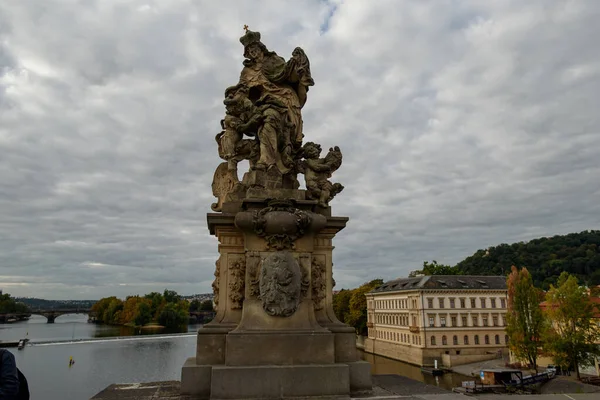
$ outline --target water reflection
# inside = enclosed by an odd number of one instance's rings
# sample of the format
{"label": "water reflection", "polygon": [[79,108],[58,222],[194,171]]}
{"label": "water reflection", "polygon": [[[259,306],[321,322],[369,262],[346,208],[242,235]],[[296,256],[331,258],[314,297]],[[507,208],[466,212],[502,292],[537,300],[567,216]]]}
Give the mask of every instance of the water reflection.
{"label": "water reflection", "polygon": [[0,340],[5,341],[12,341],[21,339],[26,337],[33,341],[45,341],[54,340],[58,341],[95,338],[121,337],[128,336],[182,333],[195,331],[202,325],[187,325],[177,329],[138,329],[128,326],[116,326],[88,323],[88,319],[87,315],[77,314],[68,314],[57,317],[54,324],[48,324],[45,317],[38,315],[32,315],[29,320],[7,324],[0,324]]}
{"label": "water reflection", "polygon": [[399,361],[380,356],[362,352],[361,351],[363,360],[368,361],[371,365],[371,370],[373,375],[379,375],[392,374],[401,375],[409,378],[415,380],[450,390],[454,387],[461,386],[462,381],[472,380],[472,378],[461,374],[453,373],[448,373],[438,377],[427,374],[423,374],[420,367]]}

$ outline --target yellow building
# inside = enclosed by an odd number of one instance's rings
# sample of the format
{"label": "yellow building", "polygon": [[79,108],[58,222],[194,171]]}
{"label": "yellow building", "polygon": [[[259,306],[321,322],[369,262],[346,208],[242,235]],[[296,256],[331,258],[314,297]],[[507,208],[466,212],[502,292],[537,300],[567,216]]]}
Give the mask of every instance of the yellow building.
{"label": "yellow building", "polygon": [[367,293],[368,335],[364,344],[364,351],[422,366],[434,365],[434,360],[448,367],[498,357],[507,352],[508,338],[505,331],[507,304],[507,293],[506,278],[502,276],[491,276],[438,275],[409,278],[402,278],[387,282],[371,292]]}

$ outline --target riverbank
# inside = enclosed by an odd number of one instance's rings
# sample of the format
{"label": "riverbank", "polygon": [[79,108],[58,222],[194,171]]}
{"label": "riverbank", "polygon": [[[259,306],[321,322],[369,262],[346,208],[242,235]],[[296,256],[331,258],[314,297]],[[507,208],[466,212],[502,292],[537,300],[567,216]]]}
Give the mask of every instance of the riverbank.
{"label": "riverbank", "polygon": [[[597,398],[600,398],[600,386],[586,384],[578,381],[574,375],[568,376],[557,375],[556,377],[541,386],[539,390],[541,394],[562,394],[583,393],[596,393]],[[452,367],[452,371],[465,375],[479,378],[479,374],[482,369],[506,368],[502,359],[495,359]],[[535,370],[523,370],[524,375],[534,374]]]}

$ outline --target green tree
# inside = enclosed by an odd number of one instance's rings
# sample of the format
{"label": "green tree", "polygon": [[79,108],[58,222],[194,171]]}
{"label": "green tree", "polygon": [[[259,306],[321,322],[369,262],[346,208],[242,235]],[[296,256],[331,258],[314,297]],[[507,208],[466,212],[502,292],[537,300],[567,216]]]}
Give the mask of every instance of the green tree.
{"label": "green tree", "polygon": [[165,289],[163,295],[164,298],[167,303],[176,303],[180,301],[181,297],[176,291],[170,290]]}
{"label": "green tree", "polygon": [[414,277],[421,274],[424,275],[458,275],[461,273],[459,268],[457,266],[453,266],[440,264],[435,260],[430,263],[424,260],[422,270],[413,271],[409,273],[409,277]]}
{"label": "green tree", "polygon": [[345,322],[354,327],[358,335],[367,335],[367,305],[366,294],[384,283],[382,279],[376,279],[360,286],[360,287],[353,290],[349,303],[349,311]]}
{"label": "green tree", "polygon": [[158,318],[159,323],[164,326],[170,328],[175,327],[179,327],[187,323],[188,319],[188,311],[186,307],[186,309],[182,308],[180,304],[172,303],[167,303],[163,308]]}
{"label": "green tree", "polygon": [[350,300],[352,296],[352,290],[343,289],[335,294],[332,299],[334,312],[339,321],[344,322],[342,323],[347,323],[347,316],[349,312],[349,308]]}
{"label": "green tree", "polygon": [[28,306],[23,303],[18,302],[7,293],[5,293],[0,295],[0,313],[12,313],[29,314],[30,310]]}
{"label": "green tree", "polygon": [[137,308],[134,320],[135,325],[142,326],[152,321],[151,305],[151,301],[145,301],[137,303]]}
{"label": "green tree", "polygon": [[204,300],[200,305],[199,310],[202,311],[214,311],[213,307],[213,303],[212,300]]}
{"label": "green tree", "polygon": [[164,298],[162,294],[157,292],[152,292],[150,293],[149,293],[144,296],[145,298],[150,300],[151,302],[151,313],[154,319],[156,319],[158,315],[160,307],[164,302]]}
{"label": "green tree", "polygon": [[546,325],[544,316],[540,307],[540,303],[542,300],[542,294],[538,289],[534,287],[532,278],[527,269],[523,267],[520,271],[514,266],[512,266],[512,271],[507,279],[508,295],[508,301],[507,322],[506,331],[509,337],[509,347],[518,359],[527,360],[537,372],[537,364],[538,350],[541,344],[541,339]]}
{"label": "green tree", "polygon": [[191,312],[195,312],[200,310],[201,302],[197,299],[193,299],[190,303],[189,307],[189,311]]}
{"label": "green tree", "polygon": [[574,368],[577,374],[577,379],[580,379],[579,367],[593,365],[595,356],[600,356],[600,348],[596,343],[600,338],[599,328],[594,321],[594,316],[598,311],[596,305],[590,301],[587,289],[579,285],[576,277],[566,272],[562,272],[556,286],[551,286],[546,296],[546,311],[552,323],[546,342],[546,346],[557,363],[565,363]]}

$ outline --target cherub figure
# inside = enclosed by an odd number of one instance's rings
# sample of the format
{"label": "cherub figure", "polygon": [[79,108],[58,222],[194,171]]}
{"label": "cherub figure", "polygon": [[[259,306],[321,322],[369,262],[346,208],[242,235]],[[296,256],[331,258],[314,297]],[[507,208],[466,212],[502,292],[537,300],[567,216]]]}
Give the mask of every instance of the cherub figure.
{"label": "cherub figure", "polygon": [[306,142],[303,147],[303,153],[304,159],[300,163],[300,170],[304,173],[307,192],[307,197],[310,199],[318,200],[318,204],[323,207],[327,207],[329,202],[334,198],[334,196],[342,191],[344,187],[339,183],[332,183],[327,179],[341,166],[342,160],[342,154],[338,146],[331,148],[325,158],[319,158],[321,153],[321,146],[313,142]]}
{"label": "cherub figure", "polygon": [[236,85],[226,89],[224,103],[226,107],[226,115],[221,122],[223,131],[220,137],[220,142],[222,149],[222,158],[228,161],[230,170],[236,169],[238,160],[233,159],[237,156],[237,146],[241,143],[243,136],[245,124],[249,122],[257,112],[256,108],[248,97],[248,88],[243,85]]}

